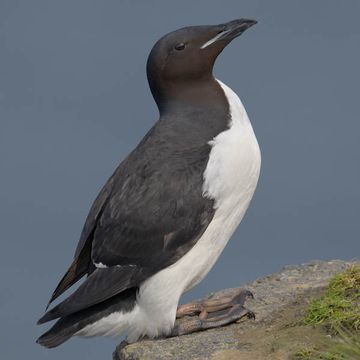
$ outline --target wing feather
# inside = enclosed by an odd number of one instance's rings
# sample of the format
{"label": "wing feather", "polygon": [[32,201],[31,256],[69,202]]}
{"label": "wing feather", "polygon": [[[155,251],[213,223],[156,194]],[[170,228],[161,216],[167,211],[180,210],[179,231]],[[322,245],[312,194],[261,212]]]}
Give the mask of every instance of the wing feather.
{"label": "wing feather", "polygon": [[106,300],[126,289],[131,288],[136,280],[136,276],[140,273],[139,269],[134,266],[126,266],[120,267],[103,268],[95,270],[76,291],[62,302],[47,312],[45,314],[37,323],[40,324],[57,318],[66,316]]}

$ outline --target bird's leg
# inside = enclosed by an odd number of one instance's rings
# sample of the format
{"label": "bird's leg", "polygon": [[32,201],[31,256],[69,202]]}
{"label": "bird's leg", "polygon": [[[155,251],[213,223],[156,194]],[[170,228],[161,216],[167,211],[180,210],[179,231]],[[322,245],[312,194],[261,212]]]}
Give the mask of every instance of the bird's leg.
{"label": "bird's leg", "polygon": [[[240,289],[234,294],[219,298],[193,302],[188,304],[179,306],[177,312],[177,319],[187,316],[191,316],[192,317],[177,320],[171,336],[178,336],[212,328],[223,326],[236,321],[245,316],[249,318],[255,318],[254,313],[244,307],[244,303],[248,297],[253,298],[251,291]],[[195,318],[193,318],[194,315],[199,315]]]}

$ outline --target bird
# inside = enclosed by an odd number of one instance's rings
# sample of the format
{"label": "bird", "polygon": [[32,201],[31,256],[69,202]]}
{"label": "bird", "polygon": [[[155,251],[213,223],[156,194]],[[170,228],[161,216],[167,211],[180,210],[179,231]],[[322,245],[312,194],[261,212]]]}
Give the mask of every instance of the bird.
{"label": "bird", "polygon": [[[47,348],[56,347],[72,337],[117,336],[127,335],[126,341],[132,343],[144,338],[178,336],[225,325],[245,316],[253,317],[253,313],[243,305],[252,293],[242,288],[233,296],[194,302],[178,306],[181,295],[196,286],[210,271],[245,214],[257,186],[261,164],[260,148],[244,106],[235,92],[213,75],[213,67],[218,56],[229,43],[258,22],[253,20],[242,18],[215,25],[188,26],[169,33],[156,42],[149,55],[146,66],[147,76],[150,89],[159,111],[159,119],[129,155],[121,162],[95,199],[87,217],[71,264],[50,298],[45,314],[39,320],[38,325],[58,318],[56,323],[36,341]],[[84,280],[72,294],[49,310],[49,305],[84,276]]]}

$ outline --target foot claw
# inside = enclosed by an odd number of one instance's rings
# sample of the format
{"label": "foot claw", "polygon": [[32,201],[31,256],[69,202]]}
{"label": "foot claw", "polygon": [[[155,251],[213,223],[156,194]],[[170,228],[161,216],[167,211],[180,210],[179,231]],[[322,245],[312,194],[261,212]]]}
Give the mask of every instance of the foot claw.
{"label": "foot claw", "polygon": [[254,299],[254,296],[252,292],[248,290],[240,290],[240,292],[233,297],[233,303],[240,304],[238,305],[243,305],[248,298],[253,299]]}
{"label": "foot claw", "polygon": [[249,318],[247,319],[251,319],[255,320],[256,318],[255,313],[249,310],[246,316]]}

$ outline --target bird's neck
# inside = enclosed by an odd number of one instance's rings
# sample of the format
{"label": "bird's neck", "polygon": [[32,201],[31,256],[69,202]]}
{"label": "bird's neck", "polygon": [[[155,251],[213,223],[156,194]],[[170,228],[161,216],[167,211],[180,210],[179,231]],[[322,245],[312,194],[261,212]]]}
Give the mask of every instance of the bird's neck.
{"label": "bird's neck", "polygon": [[214,77],[212,77],[200,80],[176,82],[165,84],[167,86],[159,89],[153,94],[161,115],[173,113],[204,110],[205,111],[210,111],[214,109],[222,109],[226,111],[228,107],[228,104],[224,93],[221,87]]}

